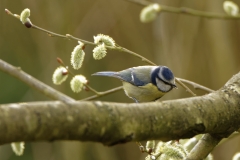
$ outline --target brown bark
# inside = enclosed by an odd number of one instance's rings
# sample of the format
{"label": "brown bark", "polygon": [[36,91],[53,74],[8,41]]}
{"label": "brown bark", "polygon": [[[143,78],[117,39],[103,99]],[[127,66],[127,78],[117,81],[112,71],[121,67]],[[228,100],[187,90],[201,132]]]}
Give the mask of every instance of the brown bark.
{"label": "brown bark", "polygon": [[18,141],[38,141],[69,140],[92,141],[102,143],[106,145],[111,145],[133,141],[140,141],[144,140],[157,139],[165,141],[174,139],[189,138],[197,134],[204,133],[208,133],[215,137],[220,138],[227,136],[231,133],[239,128],[240,124],[240,86],[240,73],[238,73],[223,87],[219,90],[213,93],[204,96],[182,99],[151,103],[134,104],[114,103],[95,101],[93,102],[85,101],[65,103],[57,101],[23,103],[15,104],[6,104],[0,105],[0,137],[0,144]]}

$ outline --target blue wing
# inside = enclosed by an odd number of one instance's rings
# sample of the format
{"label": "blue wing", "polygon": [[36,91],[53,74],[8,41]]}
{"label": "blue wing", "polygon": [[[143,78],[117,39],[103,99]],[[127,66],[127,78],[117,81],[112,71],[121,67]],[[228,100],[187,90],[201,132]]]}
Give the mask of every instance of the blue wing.
{"label": "blue wing", "polygon": [[101,72],[97,72],[91,75],[101,76],[105,76],[117,78],[123,81],[125,81],[131,83],[132,83],[132,78],[130,69],[125,70],[120,72],[106,71]]}
{"label": "blue wing", "polygon": [[153,69],[157,67],[149,66],[138,66],[140,67],[135,67],[131,68],[118,72],[107,71],[94,73],[93,75],[101,76],[105,76],[114,77],[132,84],[136,86],[143,86],[151,82],[151,76],[150,76]]}

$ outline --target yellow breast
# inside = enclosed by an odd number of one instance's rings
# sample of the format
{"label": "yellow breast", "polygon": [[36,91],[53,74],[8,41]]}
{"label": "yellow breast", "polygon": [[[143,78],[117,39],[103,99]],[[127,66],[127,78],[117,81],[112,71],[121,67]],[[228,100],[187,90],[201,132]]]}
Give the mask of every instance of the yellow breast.
{"label": "yellow breast", "polygon": [[123,87],[125,92],[127,96],[133,99],[135,99],[139,102],[148,102],[153,101],[157,99],[162,97],[165,93],[158,90],[158,88],[154,85],[150,83],[144,86],[138,86],[138,87],[124,81],[123,82]]}

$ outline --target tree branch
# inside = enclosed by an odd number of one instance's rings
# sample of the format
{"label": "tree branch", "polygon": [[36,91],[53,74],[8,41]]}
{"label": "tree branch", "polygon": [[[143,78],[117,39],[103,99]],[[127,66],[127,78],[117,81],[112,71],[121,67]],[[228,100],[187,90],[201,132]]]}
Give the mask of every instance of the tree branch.
{"label": "tree branch", "polygon": [[217,137],[215,137],[209,134],[206,134],[202,136],[202,137],[194,147],[189,154],[186,159],[187,160],[200,160],[206,158],[208,155],[219,142],[220,142],[221,138]]}
{"label": "tree branch", "polygon": [[[159,4],[161,8],[160,12],[158,13],[164,12],[180,14],[185,14],[187,15],[200,17],[212,19],[224,19],[224,20],[239,19],[240,17],[240,15],[234,16],[232,16],[225,14],[210,12],[202,11],[189,8],[185,7],[175,7],[167,6]],[[146,0],[127,0],[127,1],[135,3],[142,6],[146,6],[149,5],[154,3]]]}
{"label": "tree branch", "polygon": [[83,101],[92,100],[106,95],[114,93],[123,89],[123,87],[122,86],[118,86],[120,87],[113,88],[109,90],[101,92],[98,92],[101,94],[91,96],[86,98],[80,100]]}
{"label": "tree branch", "polygon": [[215,91],[211,89],[196,83],[195,82],[180,78],[177,78],[182,82],[188,84],[192,86],[193,86],[194,89],[200,89],[204,91],[209,92],[210,93]]}
{"label": "tree branch", "polygon": [[41,92],[45,95],[55,100],[59,100],[66,103],[75,101],[75,100],[68,96],[60,92],[45,84],[31,76],[23,71],[22,71],[20,67],[15,67],[7,63],[0,59],[0,70],[1,70],[6,73],[22,81],[31,87]]}
{"label": "tree branch", "polygon": [[10,104],[0,105],[0,130],[5,131],[0,133],[0,144],[2,144],[19,141],[36,141],[71,140],[75,140],[101,142],[106,145],[111,145],[133,141],[138,141],[154,139],[166,141],[175,139],[188,138],[192,137],[197,134],[204,133],[208,133],[215,138],[220,139],[227,136],[234,131],[240,128],[240,103],[240,73],[238,73],[223,87],[219,90],[204,96],[160,102],[156,102],[135,104],[102,102],[98,101],[92,102],[83,101],[77,102],[72,102],[67,104],[57,101]]}

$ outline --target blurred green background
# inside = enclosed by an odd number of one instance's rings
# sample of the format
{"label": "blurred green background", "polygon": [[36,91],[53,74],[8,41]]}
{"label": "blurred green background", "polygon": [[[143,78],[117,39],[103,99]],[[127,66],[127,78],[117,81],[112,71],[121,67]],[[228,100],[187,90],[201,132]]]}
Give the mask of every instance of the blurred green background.
{"label": "blurred green background", "polygon": [[[120,45],[144,56],[158,64],[165,65],[172,69],[175,76],[191,80],[216,90],[223,86],[227,80],[240,70],[240,20],[232,20],[210,19],[179,14],[163,13],[152,23],[144,24],[140,23],[139,16],[142,7],[124,0],[81,0],[77,1],[53,0],[16,0],[0,0],[0,58],[16,66],[20,66],[24,71],[60,91],[76,99],[80,99],[93,94],[86,91],[75,95],[69,87],[69,80],[59,87],[52,84],[52,73],[58,65],[56,57],[62,58],[66,64],[70,67],[70,55],[73,49],[77,45],[76,41],[47,36],[44,32],[24,27],[19,21],[5,14],[4,9],[7,8],[14,13],[20,14],[23,9],[27,8],[31,10],[31,21],[41,27],[62,34],[70,34],[85,40],[93,41],[93,36],[101,33],[111,36]],[[82,159],[89,160],[130,160],[134,159],[143,160],[146,155],[139,152],[137,145],[132,143],[108,147],[101,144],[63,141],[50,142],[27,143],[25,152],[22,157],[15,156],[8,145],[0,146],[0,160],[78,160]],[[114,78],[91,77],[92,73],[104,70],[118,71],[126,68],[145,64],[138,59],[125,53],[114,51],[108,51],[107,57],[98,61],[92,59],[92,46],[87,46],[85,50],[86,54],[82,69],[73,72],[77,74],[84,74],[90,82],[91,86],[100,91],[107,90],[122,84]],[[0,104],[31,101],[50,100],[18,80],[0,71]],[[178,7],[184,6],[204,11],[210,11],[225,14],[222,8],[223,0],[204,0],[200,1],[184,0],[158,0],[160,4]],[[215,159],[222,160],[228,160],[240,147],[240,139],[237,137],[214,150]],[[100,100],[122,102],[133,102],[121,91],[98,99]],[[182,98],[191,96],[180,87],[162,98],[164,100]],[[199,95],[205,94],[201,91],[194,91]],[[235,3],[240,4],[239,0]]]}

